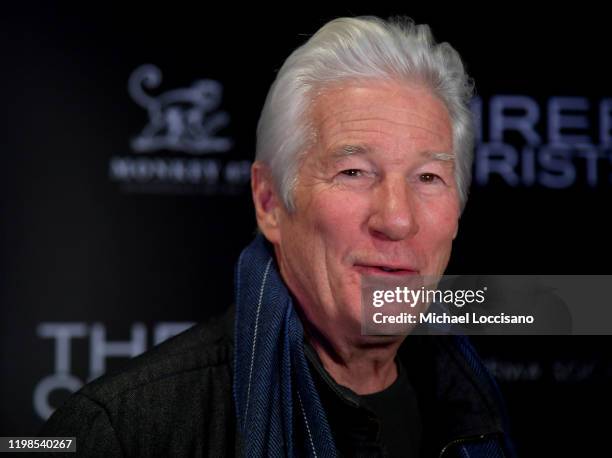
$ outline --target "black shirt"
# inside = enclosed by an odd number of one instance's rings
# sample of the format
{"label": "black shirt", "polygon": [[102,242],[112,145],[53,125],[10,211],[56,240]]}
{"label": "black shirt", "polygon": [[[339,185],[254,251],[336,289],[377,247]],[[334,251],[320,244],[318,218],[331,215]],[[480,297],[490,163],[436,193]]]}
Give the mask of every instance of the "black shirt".
{"label": "black shirt", "polygon": [[406,370],[396,357],[398,368],[398,377],[394,383],[381,392],[363,396],[358,395],[348,388],[336,383],[324,368],[315,351],[306,341],[304,349],[311,366],[314,379],[340,456],[355,457],[417,457],[420,445],[422,429],[416,394],[410,383]]}
{"label": "black shirt", "polygon": [[415,457],[419,456],[420,445],[422,433],[422,425],[417,400],[417,396],[410,382],[405,369],[400,360],[396,359],[398,370],[398,377],[389,387],[380,392],[360,396],[364,405],[372,410],[380,422],[380,431],[381,441],[390,457]]}

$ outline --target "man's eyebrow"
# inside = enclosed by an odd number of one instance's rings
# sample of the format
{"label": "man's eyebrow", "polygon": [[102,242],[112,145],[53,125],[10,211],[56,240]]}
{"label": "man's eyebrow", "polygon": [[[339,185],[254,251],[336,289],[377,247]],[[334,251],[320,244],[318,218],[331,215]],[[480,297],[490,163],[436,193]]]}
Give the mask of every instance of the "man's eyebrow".
{"label": "man's eyebrow", "polygon": [[335,159],[340,159],[349,156],[358,155],[362,155],[367,154],[371,152],[369,148],[361,145],[346,144],[332,149],[331,157]]}
{"label": "man's eyebrow", "polygon": [[[341,159],[345,157],[357,155],[365,155],[372,152],[371,148],[361,145],[345,144],[332,149],[331,158],[336,159]],[[455,155],[451,153],[429,151],[425,151],[420,154],[426,159],[438,161],[451,162],[455,162]]]}
{"label": "man's eyebrow", "polygon": [[437,161],[454,162],[456,158],[454,154],[451,153],[439,152],[426,151],[421,154],[429,159]]}

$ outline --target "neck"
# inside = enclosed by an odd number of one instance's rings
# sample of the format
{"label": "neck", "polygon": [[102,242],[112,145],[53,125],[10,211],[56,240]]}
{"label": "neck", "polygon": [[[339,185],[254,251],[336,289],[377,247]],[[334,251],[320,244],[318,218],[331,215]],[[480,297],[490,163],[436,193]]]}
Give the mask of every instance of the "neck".
{"label": "neck", "polygon": [[350,389],[357,394],[362,395],[374,393],[384,390],[396,380],[398,375],[395,357],[403,339],[387,337],[373,337],[372,341],[352,343],[336,337],[333,341],[328,339],[311,324],[303,321],[306,338],[316,352],[323,366],[335,382]]}

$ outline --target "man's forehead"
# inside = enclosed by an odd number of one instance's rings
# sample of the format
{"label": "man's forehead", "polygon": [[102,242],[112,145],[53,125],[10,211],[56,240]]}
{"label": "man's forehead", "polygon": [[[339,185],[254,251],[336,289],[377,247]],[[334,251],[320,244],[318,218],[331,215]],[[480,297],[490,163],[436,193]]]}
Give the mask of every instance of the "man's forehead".
{"label": "man's forehead", "polygon": [[371,82],[364,84],[333,87],[318,94],[314,101],[311,114],[318,140],[328,148],[333,144],[346,143],[353,143],[346,151],[339,150],[340,155],[367,153],[356,142],[372,134],[387,135],[391,138],[405,138],[411,142],[415,140],[432,143],[433,149],[451,149],[447,144],[442,147],[442,143],[452,143],[452,130],[448,110],[442,101],[428,89],[418,86],[384,82]]}

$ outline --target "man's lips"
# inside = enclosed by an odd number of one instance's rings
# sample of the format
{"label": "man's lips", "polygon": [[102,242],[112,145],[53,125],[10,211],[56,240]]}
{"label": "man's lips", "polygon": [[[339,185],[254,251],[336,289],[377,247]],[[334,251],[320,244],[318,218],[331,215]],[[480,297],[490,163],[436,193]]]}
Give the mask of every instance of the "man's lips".
{"label": "man's lips", "polygon": [[384,264],[355,264],[355,268],[358,272],[362,274],[373,275],[399,276],[406,275],[410,275],[417,274],[419,271],[410,266],[398,264],[390,264],[386,263]]}

